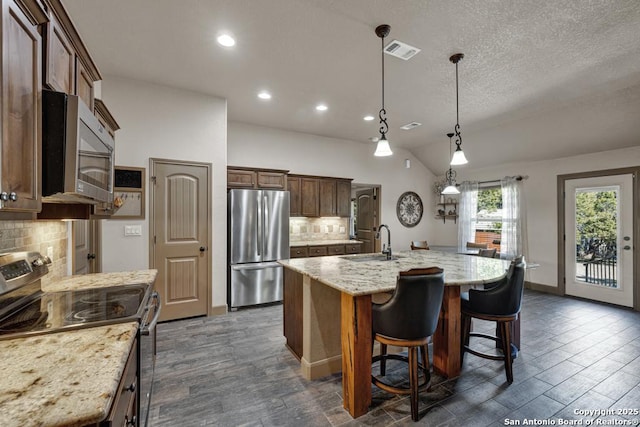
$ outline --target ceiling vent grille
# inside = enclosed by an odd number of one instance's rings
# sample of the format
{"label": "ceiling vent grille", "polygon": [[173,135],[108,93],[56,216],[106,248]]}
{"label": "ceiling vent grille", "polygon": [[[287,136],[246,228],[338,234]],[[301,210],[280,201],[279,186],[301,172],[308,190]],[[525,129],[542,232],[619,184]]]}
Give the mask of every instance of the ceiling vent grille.
{"label": "ceiling vent grille", "polygon": [[411,46],[403,42],[397,40],[393,40],[384,48],[384,52],[392,56],[398,57],[403,60],[408,60],[414,56],[421,51],[421,49]]}
{"label": "ceiling vent grille", "polygon": [[400,129],[405,130],[410,130],[415,128],[421,126],[421,123],[417,122],[411,122],[400,127]]}

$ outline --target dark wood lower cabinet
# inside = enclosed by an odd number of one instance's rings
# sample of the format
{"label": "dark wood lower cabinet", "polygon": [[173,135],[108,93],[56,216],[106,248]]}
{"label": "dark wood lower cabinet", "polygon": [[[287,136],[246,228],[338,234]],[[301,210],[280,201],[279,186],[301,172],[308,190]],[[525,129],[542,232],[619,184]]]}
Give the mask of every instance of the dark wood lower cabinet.
{"label": "dark wood lower cabinet", "polygon": [[284,335],[286,339],[286,345],[299,360],[302,356],[303,346],[303,321],[302,317],[303,295],[303,275],[284,267],[283,305],[283,315]]}
{"label": "dark wood lower cabinet", "polygon": [[126,426],[138,426],[137,399],[138,392],[137,375],[138,366],[137,355],[137,342],[134,341],[129,357],[119,384],[117,392],[114,398],[112,406],[107,419],[99,423],[99,427]]}

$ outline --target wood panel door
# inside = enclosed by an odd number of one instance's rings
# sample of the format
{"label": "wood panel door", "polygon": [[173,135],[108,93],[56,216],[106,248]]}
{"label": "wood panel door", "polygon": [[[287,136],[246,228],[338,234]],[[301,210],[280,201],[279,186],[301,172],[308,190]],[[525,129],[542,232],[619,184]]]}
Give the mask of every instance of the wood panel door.
{"label": "wood panel door", "polygon": [[362,241],[362,253],[372,253],[376,251],[374,228],[378,227],[378,209],[377,190],[372,188],[361,190],[356,192],[356,232],[357,240]]}
{"label": "wood panel door", "polygon": [[211,274],[210,235],[211,213],[210,193],[211,185],[211,164],[151,159],[150,224],[152,228],[150,235],[152,240],[151,265],[159,272],[154,286],[159,293],[162,301],[161,320],[171,320],[208,314],[210,303]]}
{"label": "wood panel door", "polygon": [[101,272],[101,255],[100,250],[101,220],[75,220],[72,226],[72,237],[74,244],[72,258],[72,270],[74,275],[97,273]]}

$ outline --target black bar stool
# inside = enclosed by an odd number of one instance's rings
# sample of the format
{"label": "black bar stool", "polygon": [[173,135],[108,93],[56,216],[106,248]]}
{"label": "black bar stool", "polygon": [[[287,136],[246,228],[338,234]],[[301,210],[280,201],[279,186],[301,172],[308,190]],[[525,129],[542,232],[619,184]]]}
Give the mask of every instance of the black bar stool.
{"label": "black bar stool", "polygon": [[[383,304],[372,304],[372,315],[373,339],[381,343],[381,354],[372,358],[373,363],[380,361],[380,377],[386,376],[386,360],[391,359],[407,362],[409,370],[409,388],[397,387],[385,382],[380,378],[372,375],[372,383],[382,389],[391,393],[411,396],[411,416],[414,421],[418,421],[418,395],[420,391],[428,388],[430,384],[430,369],[428,355],[428,339],[435,331],[443,298],[444,288],[443,270],[437,267],[422,269],[413,269],[399,273],[396,287],[391,299]],[[407,347],[409,357],[397,354],[387,354],[387,345]],[[419,384],[419,370],[422,374],[423,382]],[[418,360],[418,348],[421,352],[421,364]]]}

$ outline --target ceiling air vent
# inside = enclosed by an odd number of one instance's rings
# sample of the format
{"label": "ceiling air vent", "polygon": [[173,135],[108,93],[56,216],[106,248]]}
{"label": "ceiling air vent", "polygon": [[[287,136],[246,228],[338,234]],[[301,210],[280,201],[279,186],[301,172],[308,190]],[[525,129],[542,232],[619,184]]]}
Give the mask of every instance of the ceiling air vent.
{"label": "ceiling air vent", "polygon": [[421,123],[417,122],[411,122],[400,127],[400,129],[406,130],[410,130],[417,127],[421,126]]}
{"label": "ceiling air vent", "polygon": [[397,40],[393,40],[384,48],[384,52],[388,54],[399,58],[403,60],[407,60],[411,58],[421,51],[421,49],[411,46],[403,42]]}

